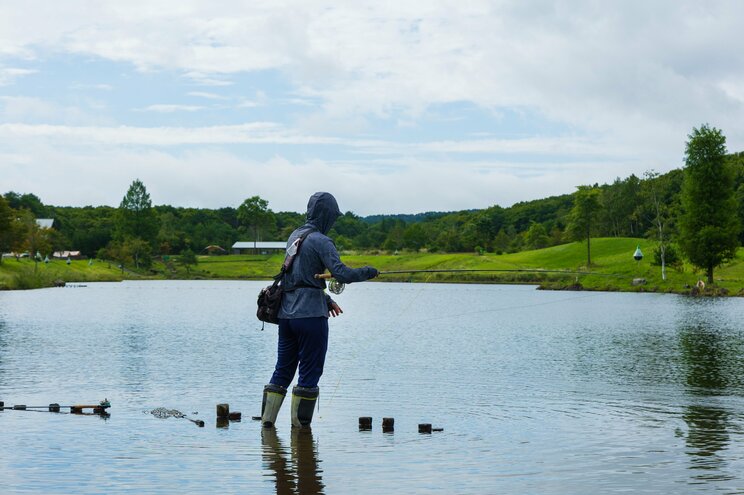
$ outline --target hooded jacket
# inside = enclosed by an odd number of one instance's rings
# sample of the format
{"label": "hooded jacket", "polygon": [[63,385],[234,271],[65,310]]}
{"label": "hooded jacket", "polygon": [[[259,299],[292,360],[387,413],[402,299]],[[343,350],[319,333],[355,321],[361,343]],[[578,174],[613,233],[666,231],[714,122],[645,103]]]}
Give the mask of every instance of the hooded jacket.
{"label": "hooded jacket", "polygon": [[366,280],[376,275],[377,271],[369,266],[356,269],[350,268],[342,263],[334,243],[327,235],[338,217],[342,215],[335,198],[328,192],[319,192],[311,196],[308,203],[306,223],[291,234],[287,242],[287,249],[299,237],[308,232],[291,267],[282,280],[283,291],[282,304],[278,318],[291,319],[314,317],[328,317],[331,298],[324,291],[326,284],[324,280],[315,278],[316,274],[323,273],[326,269],[341,283],[352,283]]}

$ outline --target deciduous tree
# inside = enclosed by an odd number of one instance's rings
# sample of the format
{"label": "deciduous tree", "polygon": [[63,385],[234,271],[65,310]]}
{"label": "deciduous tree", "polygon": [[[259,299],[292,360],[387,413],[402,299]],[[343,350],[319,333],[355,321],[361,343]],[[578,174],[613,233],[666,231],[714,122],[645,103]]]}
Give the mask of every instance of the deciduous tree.
{"label": "deciduous tree", "polygon": [[189,274],[191,267],[198,264],[198,259],[195,253],[190,249],[184,249],[180,254],[178,258],[178,263],[184,267]]}
{"label": "deciduous tree", "polygon": [[525,240],[528,247],[532,249],[539,249],[547,247],[550,243],[550,239],[547,231],[541,223],[536,222],[532,222],[526,234],[526,238]]}
{"label": "deciduous tree", "polygon": [[275,223],[274,213],[268,207],[269,202],[257,196],[246,199],[238,208],[237,213],[238,221],[243,225],[251,229],[254,235],[254,242],[260,240],[261,233],[273,226]]}
{"label": "deciduous tree", "polygon": [[572,236],[576,240],[586,240],[587,244],[587,267],[591,267],[591,253],[590,240],[595,228],[595,220],[598,214],[600,205],[599,200],[600,192],[598,188],[584,185],[577,187],[574,199],[574,205],[571,211],[568,229]]}
{"label": "deciduous tree", "polygon": [[652,170],[644,173],[645,180],[643,181],[641,189],[641,195],[645,203],[645,208],[637,210],[645,213],[646,220],[651,222],[653,226],[649,232],[649,236],[657,241],[657,250],[661,267],[662,280],[666,280],[667,251],[669,247],[671,228],[673,217],[672,212],[674,208],[673,198],[663,198],[663,191],[668,188],[661,184],[660,174]]}
{"label": "deciduous tree", "polygon": [[0,265],[2,262],[2,254],[12,250],[15,242],[14,229],[13,230],[14,212],[10,207],[9,203],[4,197],[0,196]]}

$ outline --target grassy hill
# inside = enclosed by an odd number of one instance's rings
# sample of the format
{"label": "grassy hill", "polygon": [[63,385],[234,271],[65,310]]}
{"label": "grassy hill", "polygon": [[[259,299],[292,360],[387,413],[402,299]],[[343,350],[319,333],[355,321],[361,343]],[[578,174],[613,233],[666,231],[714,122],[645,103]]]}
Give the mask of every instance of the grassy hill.
{"label": "grassy hill", "polygon": [[[383,281],[489,283],[536,283],[548,288],[582,287],[587,290],[685,292],[703,275],[687,265],[678,270],[667,267],[667,281],[662,280],[660,267],[652,265],[653,243],[633,238],[600,238],[592,240],[592,267],[586,270],[586,243],[572,243],[543,249],[503,255],[459,253],[403,253],[395,255],[347,254],[342,256],[343,261],[353,267],[372,265],[382,271],[404,270],[460,269],[513,270],[562,270],[576,272],[591,272],[591,274],[571,274],[528,272],[434,273],[421,274],[383,275],[376,280]],[[229,256],[199,257],[199,264],[187,271],[176,263],[165,264],[157,262],[148,273],[123,272],[113,264],[97,261],[90,265],[85,261],[73,261],[69,266],[63,261],[53,261],[48,265],[38,264],[38,278],[48,286],[55,278],[71,282],[141,278],[212,279],[268,279],[277,272],[284,256],[278,254],[271,256]],[[744,250],[740,250],[736,259],[715,271],[716,286],[734,294],[744,295]],[[5,260],[0,267],[0,288],[16,288],[19,274],[33,271],[33,262],[29,260]],[[637,244],[645,254],[643,261],[637,262],[632,257]],[[646,284],[635,286],[631,283],[634,278],[646,278]]]}

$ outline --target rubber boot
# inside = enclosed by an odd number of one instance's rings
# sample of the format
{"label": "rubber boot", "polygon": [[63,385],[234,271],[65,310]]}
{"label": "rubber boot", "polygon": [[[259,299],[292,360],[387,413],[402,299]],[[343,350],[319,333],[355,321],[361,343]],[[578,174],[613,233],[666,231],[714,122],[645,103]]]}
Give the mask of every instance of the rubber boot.
{"label": "rubber boot", "polygon": [[292,420],[292,426],[297,427],[309,427],[312,419],[319,392],[319,387],[314,387],[310,388],[295,386],[292,392],[291,414]]}
{"label": "rubber boot", "polygon": [[262,423],[264,427],[270,427],[274,426],[278,414],[287,392],[287,388],[270,383],[264,387],[262,405]]}

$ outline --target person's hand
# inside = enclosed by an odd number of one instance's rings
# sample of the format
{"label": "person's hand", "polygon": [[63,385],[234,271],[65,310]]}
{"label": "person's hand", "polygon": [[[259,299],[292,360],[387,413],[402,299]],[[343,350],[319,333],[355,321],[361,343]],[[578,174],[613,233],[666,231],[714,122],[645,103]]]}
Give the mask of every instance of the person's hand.
{"label": "person's hand", "polygon": [[334,317],[338,316],[343,313],[343,311],[337,303],[333,302],[329,305],[329,316]]}

